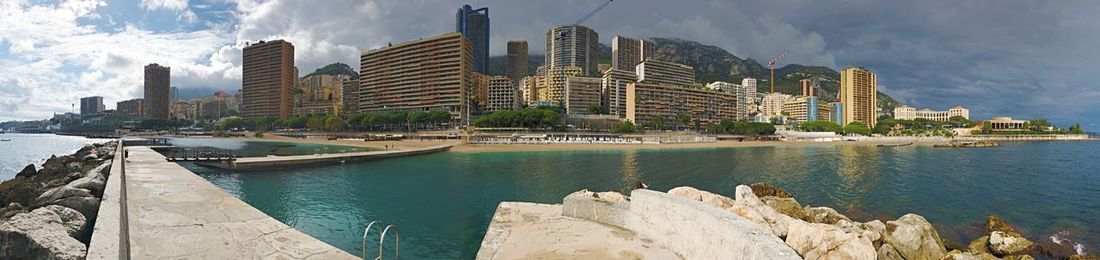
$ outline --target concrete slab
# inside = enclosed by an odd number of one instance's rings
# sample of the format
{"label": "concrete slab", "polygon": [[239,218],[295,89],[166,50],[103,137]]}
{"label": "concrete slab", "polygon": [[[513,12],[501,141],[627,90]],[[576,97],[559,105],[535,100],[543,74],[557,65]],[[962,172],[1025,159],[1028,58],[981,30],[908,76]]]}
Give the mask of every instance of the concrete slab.
{"label": "concrete slab", "polygon": [[490,225],[476,259],[683,259],[680,256],[667,249],[654,244],[651,240],[640,236],[629,230],[580,219],[562,216],[562,205],[552,205],[516,202],[504,202],[499,205]]}
{"label": "concrete slab", "polygon": [[283,156],[253,157],[238,158],[234,161],[230,162],[210,163],[201,163],[204,165],[225,169],[243,171],[251,171],[282,167],[333,164],[338,164],[346,162],[365,161],[419,155],[447,151],[453,146],[448,144],[442,145],[401,150],[392,150],[361,152],[305,155]]}
{"label": "concrete slab", "polygon": [[127,204],[129,218],[130,256],[135,259],[258,259],[262,258],[285,259],[359,259],[354,256],[294,229],[254,208],[175,163],[167,162],[163,156],[148,147],[126,147],[130,154],[125,165]]}

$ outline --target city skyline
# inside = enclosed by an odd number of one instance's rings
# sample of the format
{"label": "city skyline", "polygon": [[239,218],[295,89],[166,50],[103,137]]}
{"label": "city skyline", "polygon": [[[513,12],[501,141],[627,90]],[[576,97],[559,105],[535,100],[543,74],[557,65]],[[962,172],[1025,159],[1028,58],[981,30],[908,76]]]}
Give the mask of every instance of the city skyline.
{"label": "city skyline", "polygon": [[[1024,21],[980,14],[983,4],[959,6],[951,12],[939,12],[934,3],[904,3],[838,4],[808,4],[732,2],[697,2],[667,7],[656,1],[616,2],[584,24],[602,35],[600,42],[607,45],[615,34],[638,38],[675,37],[721,47],[740,57],[763,61],[782,51],[792,52],[781,64],[826,65],[838,71],[847,66],[866,66],[880,76],[879,89],[913,107],[947,107],[966,103],[978,118],[1006,115],[1022,118],[1046,118],[1062,126],[1080,121],[1084,126],[1097,126],[1099,91],[1089,78],[1095,54],[1084,48],[1100,42],[1095,36],[1073,32],[1100,27],[1084,10],[1096,10],[1087,5],[998,2],[995,8],[1015,9],[1022,15],[1037,18]],[[68,112],[79,97],[101,95],[109,105],[141,96],[141,65],[155,62],[173,68],[172,85],[181,87],[181,92],[208,94],[217,89],[234,93],[240,88],[240,51],[245,42],[283,38],[296,44],[297,64],[304,74],[333,61],[354,64],[360,52],[450,31],[454,28],[453,12],[464,2],[344,2],[353,8],[320,8],[316,10],[293,10],[309,3],[289,1],[210,3],[202,1],[183,2],[107,3],[92,1],[68,1],[58,5],[40,5],[17,1],[0,7],[14,14],[2,21],[13,26],[0,30],[0,60],[5,64],[1,80],[0,121],[40,119],[55,113]],[[532,1],[501,2],[471,1],[468,5],[493,9],[492,56],[503,56],[507,40],[541,43],[547,29],[569,23],[600,3],[591,0],[558,5]],[[314,12],[353,12],[365,15],[330,15],[365,25],[352,27],[314,26]],[[623,18],[632,13],[656,14],[662,19],[641,21]],[[361,19],[402,21],[410,27],[365,22]],[[856,11],[876,14],[860,18],[836,18]],[[530,53],[542,53],[542,44],[530,44]],[[272,11],[286,10],[286,17],[271,15]],[[739,18],[722,17],[723,11]],[[288,23],[269,23],[284,18]],[[947,29],[943,24],[960,24]]]}

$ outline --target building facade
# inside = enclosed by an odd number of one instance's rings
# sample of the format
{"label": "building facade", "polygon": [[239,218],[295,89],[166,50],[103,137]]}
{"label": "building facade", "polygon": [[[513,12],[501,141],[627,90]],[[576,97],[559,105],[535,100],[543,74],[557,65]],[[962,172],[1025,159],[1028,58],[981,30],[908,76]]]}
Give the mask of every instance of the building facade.
{"label": "building facade", "polygon": [[162,119],[169,119],[170,91],[170,68],[155,64],[149,64],[144,67],[144,115],[151,118]]}
{"label": "building facade", "polygon": [[489,65],[490,35],[490,26],[489,9],[485,7],[477,9],[473,9],[470,5],[463,5],[456,13],[456,32],[460,33],[469,40],[472,49],[473,71],[483,74],[487,74]]}
{"label": "building facade", "polygon": [[784,106],[787,101],[792,98],[792,96],[785,94],[780,93],[771,93],[763,96],[761,103],[760,109],[760,113],[770,118],[773,117],[781,116],[783,111]]}
{"label": "building facade", "polygon": [[186,101],[175,101],[170,103],[169,110],[169,118],[183,120],[193,120],[196,118],[193,112],[194,110],[192,104]]}
{"label": "building facade", "polygon": [[618,116],[620,118],[626,118],[626,86],[630,83],[636,83],[637,77],[632,70],[622,70],[613,67],[603,72],[601,80],[602,89],[607,100],[606,104],[610,115]]}
{"label": "building facade", "polygon": [[291,89],[298,84],[296,69],[294,65],[294,46],[290,43],[283,40],[274,40],[272,41],[261,41],[245,47],[243,51],[242,78],[242,109],[241,114],[246,118],[273,117],[287,118],[292,114],[292,98]]}
{"label": "building facade", "polygon": [[346,76],[318,75],[313,75],[302,79],[299,83],[302,93],[300,97],[296,98],[296,103],[294,109],[294,115],[308,115],[313,114],[334,115],[341,114],[344,107],[343,100],[343,84],[344,80],[351,77]]}
{"label": "building facade", "polygon": [[103,113],[106,110],[104,105],[102,96],[92,96],[90,97],[85,97],[80,99],[80,115],[84,116]]}
{"label": "building facade", "polygon": [[565,109],[566,114],[593,114],[588,111],[589,107],[601,105],[602,96],[601,89],[602,78],[574,76],[567,78],[565,87],[563,108]]}
{"label": "building facade", "polygon": [[520,103],[525,106],[530,106],[533,102],[538,101],[538,85],[541,81],[542,76],[528,76],[521,79],[519,87],[520,93]]}
{"label": "building facade", "polygon": [[872,128],[876,125],[877,121],[878,108],[877,101],[877,78],[876,74],[864,68],[849,67],[842,70],[841,73],[840,85],[838,89],[839,95],[839,100],[843,105],[843,121],[842,126],[848,125],[852,122],[861,122]]}
{"label": "building facade", "polygon": [[602,74],[598,69],[599,49],[598,34],[593,30],[587,27],[579,25],[568,25],[550,29],[546,34],[546,42],[544,66],[548,69],[552,68],[571,67],[577,67],[581,69],[581,75],[594,77],[598,77]]}
{"label": "building facade", "polygon": [[611,68],[627,71],[631,71],[635,69],[638,64],[650,58],[657,52],[654,44],[640,39],[636,39],[619,35],[613,37],[611,44],[612,54],[611,59]]}
{"label": "building facade", "polygon": [[344,77],[341,82],[342,90],[343,106],[342,112],[347,113],[350,111],[358,111],[360,95],[359,97],[359,79],[350,77]]}
{"label": "building facade", "polygon": [[818,84],[816,80],[807,79],[803,79],[799,81],[801,88],[801,95],[804,96],[815,96],[815,88],[817,88]]}
{"label": "building facade", "polygon": [[829,104],[820,102],[818,98],[814,96],[799,96],[786,100],[783,106],[783,112],[787,117],[787,119],[796,123],[802,123],[821,120],[826,121],[831,120],[831,108]]}
{"label": "building facade", "polygon": [[630,83],[627,87],[627,114],[626,119],[640,126],[654,126],[655,120],[663,121],[667,125],[674,124],[677,115],[681,114],[690,116],[692,125],[705,126],[712,124],[716,124],[721,120],[734,118],[736,112],[734,108],[737,101],[733,94],[716,92],[700,88],[687,88],[680,86],[640,83]]}
{"label": "building facade", "polygon": [[719,92],[733,94],[737,98],[737,102],[735,105],[735,120],[749,120],[752,111],[753,103],[752,99],[749,95],[749,87],[742,85],[719,81],[706,84],[707,89]]}
{"label": "building facade", "polygon": [[829,104],[831,108],[831,121],[840,125],[844,122],[843,111],[843,104],[839,102],[831,102],[833,103],[829,103]]}
{"label": "building facade", "polygon": [[490,112],[508,109],[519,109],[520,103],[516,100],[520,97],[519,89],[514,85],[510,77],[502,76],[493,76],[488,79],[488,96],[486,106],[486,111]]}
{"label": "building facade", "polygon": [[1016,120],[1010,117],[995,117],[991,120],[985,121],[984,124],[990,124],[991,130],[996,131],[1023,131],[1028,130],[1028,121],[1024,120]]}
{"label": "building facade", "polygon": [[364,52],[361,56],[359,112],[379,112],[402,111],[408,112],[437,110],[450,112],[454,121],[466,121],[469,117],[469,107],[475,82],[475,74],[472,63],[472,48],[470,42],[459,33],[450,33],[403,43]]}
{"label": "building facade", "polygon": [[116,107],[117,113],[122,115],[137,116],[142,116],[144,111],[143,104],[143,99],[137,98],[139,99],[133,99],[117,102]]}
{"label": "building facade", "polygon": [[524,78],[528,76],[528,60],[529,52],[528,43],[525,41],[509,41],[507,44],[506,69],[506,74],[512,81],[513,86],[519,86],[520,81]]}
{"label": "building facade", "polygon": [[542,81],[538,86],[537,101],[555,102],[558,105],[563,105],[564,101],[565,88],[568,78],[576,76],[585,76],[583,68],[577,67],[551,67],[545,70],[546,76],[540,77]]}
{"label": "building facade", "polygon": [[658,84],[673,85],[685,87],[695,85],[694,74],[694,70],[692,66],[677,63],[654,60],[646,60],[638,64],[635,69],[635,73],[638,77],[638,83]]}
{"label": "building facade", "polygon": [[918,110],[910,106],[902,105],[894,109],[894,115],[895,119],[911,120],[920,119],[926,119],[934,121],[946,122],[950,121],[950,118],[956,116],[961,116],[969,120],[969,110],[964,107],[960,106],[953,107],[946,111],[935,111],[928,108]]}

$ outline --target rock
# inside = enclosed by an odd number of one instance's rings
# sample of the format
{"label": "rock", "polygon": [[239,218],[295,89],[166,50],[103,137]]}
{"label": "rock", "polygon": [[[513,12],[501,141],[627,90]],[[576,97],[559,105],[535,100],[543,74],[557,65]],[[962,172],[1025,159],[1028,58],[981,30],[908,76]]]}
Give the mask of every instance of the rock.
{"label": "rock", "polygon": [[65,185],[73,188],[86,189],[90,191],[98,197],[101,197],[103,190],[105,186],[106,179],[103,175],[101,170],[105,168],[104,165],[109,165],[109,163],[103,163],[105,164],[88,172],[86,176],[73,181]]}
{"label": "rock", "polygon": [[1025,253],[1031,248],[1034,243],[1027,239],[1019,235],[1019,233],[1009,233],[1002,231],[993,231],[989,237],[989,247],[993,254],[1001,256],[1014,255]]}
{"label": "rock", "polygon": [[27,210],[24,206],[19,203],[15,202],[11,202],[6,206],[0,209],[0,222],[3,219],[7,219],[17,214],[27,212]]}
{"label": "rock", "polygon": [[4,241],[0,246],[0,259],[84,259],[87,249],[85,245],[70,235],[69,228],[62,223],[62,218],[52,209],[40,208],[28,213],[17,214],[6,222],[0,224],[0,241]]}
{"label": "rock", "polygon": [[878,249],[876,253],[879,260],[904,260],[898,252],[889,244],[882,244]]}
{"label": "rock", "polygon": [[764,183],[755,183],[750,185],[750,187],[755,195],[758,197],[763,197],[772,196],[782,198],[793,198],[790,194],[785,191],[781,189],[775,188]]}
{"label": "rock", "polygon": [[728,209],[734,205],[734,200],[730,198],[712,193],[707,191],[699,190],[695,188],[686,186],[681,186],[669,190],[668,193],[669,194],[685,197],[690,199],[707,203],[724,209]]}
{"label": "rock", "polygon": [[1000,259],[988,253],[961,252],[957,251],[952,251],[946,255],[943,259],[946,260],[998,260]]}
{"label": "rock", "polygon": [[67,186],[61,186],[49,190],[43,193],[36,198],[32,204],[32,207],[40,207],[49,204],[51,204],[62,199],[70,197],[79,197],[92,196],[91,191],[86,189]]}
{"label": "rock", "polygon": [[1017,229],[1002,219],[994,215],[989,215],[986,220],[986,230],[987,234],[997,231],[1003,232],[1009,234],[1016,236],[1024,236],[1016,230]]}
{"label": "rock", "polygon": [[593,192],[586,189],[581,190],[570,194],[570,196],[585,196],[594,198],[599,201],[612,202],[627,202],[629,199],[625,196],[617,192]]}
{"label": "rock", "polygon": [[22,177],[31,177],[37,174],[37,171],[34,164],[28,164],[27,166],[23,168],[20,172],[16,174],[17,177],[21,176]]}
{"label": "rock", "polygon": [[750,187],[744,185],[740,185],[735,188],[735,195],[734,206],[728,209],[732,212],[749,220],[759,224],[771,230],[776,235],[784,238],[787,234],[787,227],[791,222],[798,221],[786,215],[780,213],[771,207],[768,206],[755,195]]}
{"label": "rock", "polygon": [[1002,259],[1007,260],[1034,260],[1035,258],[1029,255],[1008,255],[1010,256],[1006,256]]}
{"label": "rock", "polygon": [[1100,257],[1099,257],[1095,255],[1073,255],[1068,258],[1070,260],[1100,260]]}
{"label": "rock", "polygon": [[97,153],[88,153],[87,155],[83,156],[82,160],[85,162],[92,162],[97,160],[98,158],[98,157]]}
{"label": "rock", "polygon": [[970,243],[967,247],[970,252],[979,253],[990,253],[989,246],[989,236],[982,236],[975,240]]}
{"label": "rock", "polygon": [[877,256],[871,241],[858,235],[845,232],[838,227],[824,224],[811,223],[795,220],[789,224],[785,243],[806,259],[873,259]]}
{"label": "rock", "polygon": [[886,231],[886,227],[884,223],[878,220],[872,220],[874,221],[867,222],[862,224],[862,228],[867,231],[874,233],[871,238],[871,242],[872,241],[876,247],[881,246],[882,242],[882,239],[885,235]]}
{"label": "rock", "polygon": [[85,227],[86,229],[87,219],[81,213],[73,209],[56,205],[51,205],[40,208],[51,211],[60,216],[61,223],[67,230],[70,236],[75,238],[79,238],[84,235]]}
{"label": "rock", "polygon": [[841,220],[851,221],[849,218],[839,213],[835,210],[831,208],[825,207],[808,207],[805,211],[807,215],[807,221],[814,223],[835,224]]}
{"label": "rock", "polygon": [[791,217],[797,219],[803,219],[806,215],[804,210],[800,204],[793,198],[784,198],[772,196],[761,197],[765,204],[771,207],[780,213]]}
{"label": "rock", "polygon": [[24,177],[16,177],[14,178],[0,183],[0,203],[6,203],[17,202],[23,205],[31,205],[35,199],[41,194],[41,184],[30,180],[32,179]]}
{"label": "rock", "polygon": [[97,215],[100,203],[100,199],[90,196],[85,197],[68,197],[54,203],[56,205],[62,206],[73,209],[77,211],[83,215],[87,219],[94,219]]}
{"label": "rock", "polygon": [[907,214],[895,220],[886,222],[886,234],[884,241],[896,249],[900,255],[906,259],[911,260],[942,259],[947,253],[942,240],[933,226],[921,216],[914,214]]}

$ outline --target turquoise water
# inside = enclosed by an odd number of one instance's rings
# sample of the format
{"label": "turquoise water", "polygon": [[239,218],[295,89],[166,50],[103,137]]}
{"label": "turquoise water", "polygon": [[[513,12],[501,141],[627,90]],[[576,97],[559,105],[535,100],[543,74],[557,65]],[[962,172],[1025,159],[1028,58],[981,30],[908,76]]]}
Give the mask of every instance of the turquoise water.
{"label": "turquoise water", "polygon": [[914,146],[890,148],[848,145],[820,145],[805,147],[771,147],[616,151],[514,152],[473,153],[451,152],[346,165],[256,173],[225,173],[189,166],[200,175],[266,213],[306,233],[357,255],[362,231],[368,221],[379,220],[400,226],[403,256],[412,259],[473,259],[496,206],[500,201],[526,201],[558,204],[564,196],[579,189],[628,191],[640,180],[659,191],[685,184],[731,196],[736,185],[763,181],[791,192],[801,203],[836,208],[858,219],[893,218],[911,212],[919,213],[938,226],[941,236],[964,243],[974,239],[984,217],[993,213],[1019,226],[1034,239],[1058,231],[1069,231],[1073,237],[1084,242],[1091,253],[1100,239],[1100,143],[1086,142],[1011,143],[995,149],[951,149]]}
{"label": "turquoise water", "polygon": [[6,133],[0,135],[0,139],[6,139],[11,141],[0,141],[0,181],[8,180],[14,178],[17,173],[29,164],[35,164],[39,169],[42,163],[52,155],[68,155],[88,144],[105,142],[110,140],[104,139],[95,139],[73,136],[65,136],[50,134],[28,134]]}
{"label": "turquoise water", "polygon": [[284,142],[276,141],[248,141],[232,139],[208,138],[170,138],[169,141],[172,145],[182,147],[210,147],[222,149],[232,150],[238,155],[246,157],[262,157],[270,155],[288,156],[289,155],[303,155],[329,153],[334,153],[357,152],[375,150],[370,148],[332,145],[303,143]]}

